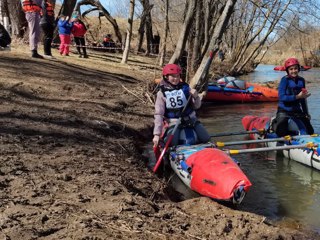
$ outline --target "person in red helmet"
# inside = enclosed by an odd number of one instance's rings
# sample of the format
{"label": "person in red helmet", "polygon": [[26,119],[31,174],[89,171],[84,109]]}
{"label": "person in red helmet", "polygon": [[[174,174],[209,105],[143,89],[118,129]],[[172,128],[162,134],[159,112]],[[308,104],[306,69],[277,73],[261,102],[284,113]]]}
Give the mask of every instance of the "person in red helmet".
{"label": "person in red helmet", "polygon": [[[164,122],[168,123],[168,128],[165,135],[167,135],[172,131],[175,124],[179,118],[182,117],[182,122],[178,131],[175,132],[171,145],[172,146],[180,144],[193,144],[196,142],[189,141],[191,142],[186,141],[187,137],[186,138],[187,133],[181,133],[184,126],[193,131],[190,135],[195,133],[194,140],[198,142],[208,142],[211,138],[201,123],[197,119],[195,110],[201,107],[201,100],[196,90],[191,88],[188,84],[182,81],[180,77],[181,73],[181,67],[175,64],[168,64],[163,67],[162,73],[163,77],[160,83],[160,89],[157,94],[155,105],[154,122],[154,129],[153,133],[154,135],[153,142],[154,146],[158,145],[163,130]],[[190,95],[192,96],[190,104],[186,104]],[[180,136],[185,134],[185,140],[181,141]],[[186,108],[181,117],[182,109],[187,105]],[[165,137],[163,141],[167,141]]]}
{"label": "person in red helmet", "polygon": [[289,129],[289,119],[291,119],[297,123],[302,122],[304,126],[300,127],[298,123],[300,131],[300,134],[313,134],[314,130],[310,122],[310,116],[308,110],[306,99],[311,95],[306,89],[305,83],[305,79],[298,75],[301,67],[298,59],[294,58],[288,58],[284,64],[287,75],[282,78],[279,85],[278,90],[279,100],[277,114],[274,126],[274,130],[278,136],[295,135],[299,134],[299,132],[294,131]]}

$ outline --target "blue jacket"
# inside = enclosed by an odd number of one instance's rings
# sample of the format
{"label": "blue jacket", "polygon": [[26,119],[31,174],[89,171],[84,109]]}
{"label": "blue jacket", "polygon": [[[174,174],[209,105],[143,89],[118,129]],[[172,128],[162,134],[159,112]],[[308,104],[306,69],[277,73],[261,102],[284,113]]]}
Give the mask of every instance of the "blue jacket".
{"label": "blue jacket", "polygon": [[61,20],[61,18],[58,22],[58,24],[59,34],[66,35],[70,35],[71,33],[71,32],[73,25],[73,21],[72,23],[67,20]]}
{"label": "blue jacket", "polygon": [[278,88],[278,92],[279,100],[278,107],[288,112],[291,112],[304,113],[308,114],[305,99],[296,99],[296,95],[300,93],[303,87],[304,89],[305,87],[305,79],[299,76],[295,79],[292,78],[288,76],[284,76],[281,80]]}

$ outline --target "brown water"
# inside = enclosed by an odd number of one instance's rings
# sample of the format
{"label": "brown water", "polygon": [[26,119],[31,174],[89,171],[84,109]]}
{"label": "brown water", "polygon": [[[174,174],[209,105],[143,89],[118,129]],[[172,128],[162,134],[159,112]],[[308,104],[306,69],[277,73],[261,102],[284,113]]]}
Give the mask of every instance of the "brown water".
{"label": "brown water", "polygon": [[[273,152],[264,152],[260,153],[243,154],[235,157],[241,164],[241,167],[251,181],[253,185],[250,191],[242,203],[239,209],[263,215],[275,220],[292,220],[300,222],[303,225],[309,227],[320,233],[320,171],[311,169],[311,168],[285,158],[280,154]],[[277,103],[226,104],[214,104],[210,103],[204,105],[198,114],[201,121],[210,133],[233,132],[243,131],[244,130],[241,124],[242,117],[246,115],[271,116],[275,115],[277,107]],[[308,100],[309,110],[312,117],[312,123],[316,133],[320,133],[320,109],[319,111],[320,97],[318,94],[318,90],[320,79],[320,69],[312,69],[301,74],[307,81],[307,88],[312,95]],[[274,66],[268,65],[258,66],[255,72],[239,78],[254,82],[262,82],[279,80],[285,73],[273,71]],[[188,198],[197,196],[180,184],[175,184],[175,189],[184,194],[184,198]],[[215,141],[228,141],[243,140],[248,137],[243,135],[216,138]],[[249,146],[238,146],[234,148],[245,148]],[[172,179],[175,183],[180,180]],[[255,147],[262,147],[260,144]]]}

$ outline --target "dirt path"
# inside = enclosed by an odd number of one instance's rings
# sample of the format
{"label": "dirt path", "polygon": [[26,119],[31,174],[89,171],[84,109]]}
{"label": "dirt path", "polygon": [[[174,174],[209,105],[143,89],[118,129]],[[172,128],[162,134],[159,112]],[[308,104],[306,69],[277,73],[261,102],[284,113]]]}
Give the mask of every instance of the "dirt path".
{"label": "dirt path", "polygon": [[153,79],[153,59],[149,59],[137,58],[128,66],[118,64],[121,56],[114,55],[92,54],[89,59],[79,59],[74,55],[67,58],[58,57],[56,61],[30,59],[27,51],[13,47],[11,52],[0,52],[0,97],[1,101],[0,134],[0,239],[315,239],[319,237],[309,233],[272,225],[262,216],[229,209],[206,198],[198,198],[178,203],[172,203],[166,195],[166,185],[164,180],[158,178],[147,169],[139,147],[151,138],[152,114],[153,108],[143,93],[146,88],[146,80]]}

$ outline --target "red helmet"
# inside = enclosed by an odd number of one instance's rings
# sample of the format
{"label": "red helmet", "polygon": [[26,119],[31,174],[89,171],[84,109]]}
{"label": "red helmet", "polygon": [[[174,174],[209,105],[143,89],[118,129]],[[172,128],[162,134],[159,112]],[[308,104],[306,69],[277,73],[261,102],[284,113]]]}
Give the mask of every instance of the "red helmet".
{"label": "red helmet", "polygon": [[289,58],[285,61],[284,65],[286,70],[290,67],[294,65],[298,65],[300,69],[300,64],[298,60],[299,59],[293,58]]}
{"label": "red helmet", "polygon": [[171,74],[181,74],[182,71],[181,70],[180,66],[179,66],[175,64],[168,64],[164,66],[162,72],[163,76],[165,76]]}

